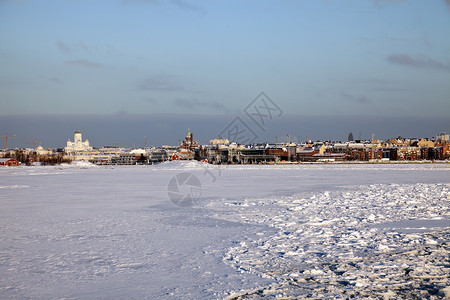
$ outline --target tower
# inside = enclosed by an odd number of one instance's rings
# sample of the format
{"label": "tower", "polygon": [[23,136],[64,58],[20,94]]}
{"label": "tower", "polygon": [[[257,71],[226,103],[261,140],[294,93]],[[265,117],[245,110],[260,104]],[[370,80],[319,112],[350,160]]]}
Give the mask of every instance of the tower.
{"label": "tower", "polygon": [[185,140],[191,147],[193,140],[193,135],[190,131],[189,127],[188,130]]}
{"label": "tower", "polygon": [[74,143],[76,144],[80,144],[82,141],[82,134],[80,130],[78,128],[75,132],[74,137]]}
{"label": "tower", "polygon": [[354,141],[354,138],[352,132],[350,132],[348,136],[348,142]]}

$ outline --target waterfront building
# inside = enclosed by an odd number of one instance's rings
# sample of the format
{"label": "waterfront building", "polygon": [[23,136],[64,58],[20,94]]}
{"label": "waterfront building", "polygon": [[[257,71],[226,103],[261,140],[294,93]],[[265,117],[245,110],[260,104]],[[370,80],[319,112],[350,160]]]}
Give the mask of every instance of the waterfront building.
{"label": "waterfront building", "polygon": [[88,140],[86,139],[83,143],[82,139],[82,135],[81,131],[77,129],[75,132],[74,137],[74,142],[70,141],[70,139],[68,140],[65,148],[65,152],[68,153],[83,151],[90,151],[93,149],[90,145]]}
{"label": "waterfront building", "polygon": [[192,151],[197,148],[199,147],[199,146],[198,142],[194,140],[192,131],[191,133],[189,128],[188,131],[184,141],[181,142],[180,147],[182,149],[184,149]]}

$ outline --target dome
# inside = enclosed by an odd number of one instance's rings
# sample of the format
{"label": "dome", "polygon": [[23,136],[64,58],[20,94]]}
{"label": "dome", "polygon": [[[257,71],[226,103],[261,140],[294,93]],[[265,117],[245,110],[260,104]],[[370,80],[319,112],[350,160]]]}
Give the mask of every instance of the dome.
{"label": "dome", "polygon": [[75,132],[75,134],[80,133],[81,135],[81,132],[78,128]]}

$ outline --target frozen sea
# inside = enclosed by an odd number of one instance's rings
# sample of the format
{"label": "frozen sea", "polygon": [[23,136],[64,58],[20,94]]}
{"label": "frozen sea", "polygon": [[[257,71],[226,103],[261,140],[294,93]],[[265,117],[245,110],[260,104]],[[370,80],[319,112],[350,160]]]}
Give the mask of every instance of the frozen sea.
{"label": "frozen sea", "polygon": [[0,167],[0,299],[214,299],[307,298],[442,299],[450,296],[450,164],[315,164],[263,166],[215,166],[192,162],[172,162],[153,166],[97,167],[84,163],[49,167]]}

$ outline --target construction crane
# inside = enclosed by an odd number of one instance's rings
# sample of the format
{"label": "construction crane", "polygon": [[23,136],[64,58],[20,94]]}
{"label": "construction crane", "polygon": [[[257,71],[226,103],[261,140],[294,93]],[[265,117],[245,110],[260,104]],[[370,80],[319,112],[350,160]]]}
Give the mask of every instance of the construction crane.
{"label": "construction crane", "polygon": [[9,136],[8,134],[5,136],[0,136],[0,138],[5,138],[6,140],[6,150],[10,149],[9,148],[9,139],[12,138],[17,138],[14,136]]}
{"label": "construction crane", "polygon": [[35,140],[36,141],[30,142],[26,142],[24,143],[30,144],[34,144],[34,148],[37,149],[37,145],[40,145],[41,144],[40,140],[39,142]]}

